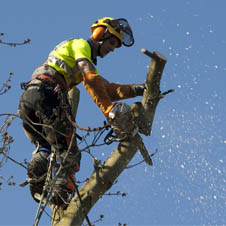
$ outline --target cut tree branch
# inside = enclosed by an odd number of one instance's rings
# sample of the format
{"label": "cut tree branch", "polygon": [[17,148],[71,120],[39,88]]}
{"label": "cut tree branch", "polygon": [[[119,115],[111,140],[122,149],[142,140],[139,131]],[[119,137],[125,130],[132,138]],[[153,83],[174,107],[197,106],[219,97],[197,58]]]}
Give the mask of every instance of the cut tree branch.
{"label": "cut tree branch", "polygon": [[[56,217],[52,222],[52,226],[61,226],[82,225],[85,217],[98,200],[110,189],[114,182],[126,167],[138,150],[142,140],[139,134],[131,139],[121,142],[102,167],[95,167],[95,169],[89,180],[83,185],[79,192],[81,200],[76,195],[69,205],[66,210],[62,210],[56,214],[52,214]],[[166,62],[166,58],[157,52],[151,53],[149,51],[142,49],[141,51],[146,55],[151,57],[151,63],[147,74],[147,78],[145,84],[146,88],[141,102],[134,103],[131,107],[137,121],[139,128],[139,132],[146,135],[150,135],[157,105],[160,99],[160,82],[163,70]]]}

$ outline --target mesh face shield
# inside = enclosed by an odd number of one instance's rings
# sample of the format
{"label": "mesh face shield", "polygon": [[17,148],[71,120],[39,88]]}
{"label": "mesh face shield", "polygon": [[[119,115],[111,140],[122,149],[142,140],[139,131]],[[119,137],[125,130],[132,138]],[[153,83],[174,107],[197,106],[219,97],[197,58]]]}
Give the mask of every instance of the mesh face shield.
{"label": "mesh face shield", "polygon": [[126,19],[122,18],[118,19],[112,19],[114,20],[107,19],[103,21],[104,23],[109,25],[110,26],[109,31],[111,33],[117,37],[119,38],[123,45],[129,47],[133,45],[134,43],[134,39],[133,35],[132,30]]}
{"label": "mesh face shield", "polygon": [[121,30],[124,32],[123,45],[127,46],[128,47],[132,46],[134,43],[134,39],[131,27],[129,25],[127,20],[123,18],[117,19],[118,23],[119,22]]}

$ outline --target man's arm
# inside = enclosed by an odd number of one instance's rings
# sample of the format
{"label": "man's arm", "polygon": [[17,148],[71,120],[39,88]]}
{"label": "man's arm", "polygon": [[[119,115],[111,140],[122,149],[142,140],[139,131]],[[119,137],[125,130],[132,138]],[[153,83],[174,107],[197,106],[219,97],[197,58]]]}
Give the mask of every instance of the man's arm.
{"label": "man's arm", "polygon": [[110,83],[105,79],[99,75],[97,74],[96,74],[94,66],[87,60],[83,60],[79,62],[78,61],[78,66],[83,75],[83,83],[86,89],[91,96],[94,101],[101,110],[105,115],[107,117],[108,117],[108,113],[112,108],[115,105],[111,103],[113,102],[111,101],[117,101],[143,95],[144,85],[145,84],[137,85],[124,85],[112,83]]}
{"label": "man's arm", "polygon": [[105,115],[112,107],[112,103],[111,99],[108,94],[106,88],[107,81],[106,80],[96,73],[94,66],[87,60],[82,60],[77,63],[77,65],[83,76],[83,84],[86,89],[92,98],[93,100]]}
{"label": "man's arm", "polygon": [[83,76],[88,72],[94,72],[95,74],[95,69],[93,65],[87,60],[84,59],[84,60],[79,61],[77,64],[77,65]]}

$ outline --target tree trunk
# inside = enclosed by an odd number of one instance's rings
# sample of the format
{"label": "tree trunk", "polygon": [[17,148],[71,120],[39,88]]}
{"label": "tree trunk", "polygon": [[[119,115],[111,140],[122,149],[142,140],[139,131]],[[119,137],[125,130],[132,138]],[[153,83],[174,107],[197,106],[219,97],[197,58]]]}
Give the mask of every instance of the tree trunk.
{"label": "tree trunk", "polygon": [[[117,178],[129,163],[140,147],[141,138],[139,134],[138,134],[130,140],[121,142],[101,168],[95,167],[95,169],[89,180],[83,185],[79,192],[80,198],[76,195],[71,202],[65,211],[61,210],[59,212],[55,211],[53,215],[54,219],[52,222],[52,226],[61,226],[81,225],[86,217],[87,220],[87,215],[90,210],[101,197],[112,185]],[[143,49],[141,51],[148,56],[151,57],[151,63],[147,74],[147,78],[145,83],[146,87],[142,100],[142,103],[136,103],[132,105],[132,110],[134,111],[136,119],[138,123],[140,132],[146,135],[150,135],[153,121],[157,105],[160,99],[160,82],[162,74],[166,61],[165,57],[156,52],[152,53]]]}

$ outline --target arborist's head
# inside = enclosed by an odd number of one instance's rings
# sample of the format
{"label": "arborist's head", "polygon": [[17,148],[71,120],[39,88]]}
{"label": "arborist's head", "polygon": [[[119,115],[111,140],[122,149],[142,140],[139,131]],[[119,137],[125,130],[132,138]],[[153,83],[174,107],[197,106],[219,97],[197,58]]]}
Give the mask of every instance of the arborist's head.
{"label": "arborist's head", "polygon": [[121,19],[116,19],[108,17],[104,17],[96,21],[91,27],[91,31],[92,35],[91,38],[99,43],[99,47],[98,54],[102,57],[103,57],[109,53],[110,51],[114,51],[115,48],[119,48],[123,45],[129,47],[133,45],[134,44],[134,40],[132,30],[129,25],[126,19],[120,18]]}

